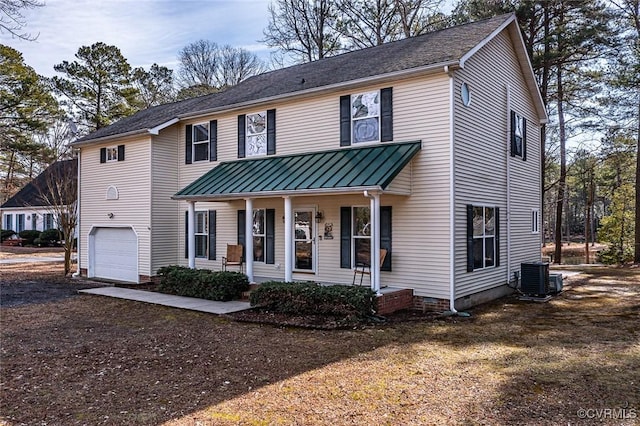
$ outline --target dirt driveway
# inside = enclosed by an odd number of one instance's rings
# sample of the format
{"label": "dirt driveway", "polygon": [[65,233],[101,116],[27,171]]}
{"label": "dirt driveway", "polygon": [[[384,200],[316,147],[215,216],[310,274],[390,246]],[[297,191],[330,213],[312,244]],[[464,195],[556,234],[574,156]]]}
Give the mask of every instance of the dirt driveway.
{"label": "dirt driveway", "polygon": [[[85,295],[38,303],[3,308],[0,317],[0,424],[17,425],[405,425],[458,424],[508,425],[515,424],[640,424],[640,276],[637,270],[596,268],[587,273],[570,278],[567,292],[547,303],[525,303],[509,297],[472,310],[472,317],[410,322],[340,331],[314,331],[234,322],[216,316],[133,302]],[[71,285],[54,277],[61,271],[54,264],[48,271],[23,268],[24,283],[40,281]],[[4,288],[6,275],[3,268],[0,285]]]}

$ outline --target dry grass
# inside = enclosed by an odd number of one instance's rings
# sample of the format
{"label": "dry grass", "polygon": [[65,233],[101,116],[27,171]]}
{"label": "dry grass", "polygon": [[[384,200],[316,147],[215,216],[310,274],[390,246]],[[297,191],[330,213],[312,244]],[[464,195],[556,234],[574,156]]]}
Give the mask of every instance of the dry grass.
{"label": "dry grass", "polygon": [[2,330],[0,416],[8,424],[262,425],[575,424],[638,424],[638,419],[579,419],[579,409],[626,409],[627,416],[640,415],[640,280],[638,269],[592,268],[589,273],[570,278],[567,292],[547,303],[526,303],[510,297],[472,310],[472,318],[414,322],[344,331],[315,331],[232,322],[216,316],[86,295],[52,303],[3,309],[0,325]]}

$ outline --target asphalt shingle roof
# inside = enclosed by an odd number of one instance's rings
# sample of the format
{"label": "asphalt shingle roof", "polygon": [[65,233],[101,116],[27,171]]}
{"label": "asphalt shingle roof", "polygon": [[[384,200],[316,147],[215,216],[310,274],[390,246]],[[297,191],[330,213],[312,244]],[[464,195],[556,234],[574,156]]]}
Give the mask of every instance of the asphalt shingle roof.
{"label": "asphalt shingle roof", "polygon": [[46,206],[42,198],[53,199],[50,194],[45,193],[48,187],[47,183],[51,176],[63,175],[70,174],[77,175],[77,160],[71,159],[58,161],[51,165],[25,186],[17,193],[6,201],[1,207],[4,208],[29,207],[37,207]]}
{"label": "asphalt shingle roof", "polygon": [[92,140],[110,136],[153,128],[175,118],[209,110],[298,92],[401,71],[433,65],[455,63],[489,36],[513,15],[509,14],[499,16],[385,44],[268,72],[250,78],[223,92],[189,99],[183,101],[152,107],[130,116],[79,139],[75,143],[88,142]]}

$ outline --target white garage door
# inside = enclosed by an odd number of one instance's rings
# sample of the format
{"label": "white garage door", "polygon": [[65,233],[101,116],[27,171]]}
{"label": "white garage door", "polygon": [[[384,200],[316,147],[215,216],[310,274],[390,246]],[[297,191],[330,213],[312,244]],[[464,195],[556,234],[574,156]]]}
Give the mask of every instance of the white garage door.
{"label": "white garage door", "polygon": [[98,228],[93,230],[93,248],[92,252],[94,256],[93,262],[94,270],[93,276],[101,278],[132,282],[138,282],[138,278],[137,261],[138,257],[137,250],[137,237],[134,231],[130,228]]}

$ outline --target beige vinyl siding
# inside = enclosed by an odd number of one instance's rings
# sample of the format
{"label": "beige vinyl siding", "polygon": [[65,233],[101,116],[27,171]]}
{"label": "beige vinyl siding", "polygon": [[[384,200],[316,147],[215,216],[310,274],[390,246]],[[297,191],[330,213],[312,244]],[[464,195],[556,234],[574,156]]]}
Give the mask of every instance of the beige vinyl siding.
{"label": "beige vinyl siding", "polygon": [[[507,283],[507,161],[510,161],[511,219],[511,271],[518,269],[521,262],[540,259],[539,235],[530,233],[530,210],[540,206],[540,152],[538,120],[508,33],[504,31],[477,52],[466,64],[465,69],[455,72],[455,123],[456,243],[456,297],[461,297]],[[500,208],[500,266],[466,272],[466,204],[494,206]],[[527,161],[517,157],[510,157],[508,133],[509,113],[507,103],[507,83],[510,88],[511,108],[527,118]],[[463,106],[460,96],[460,86],[465,81],[471,88],[471,105]]]}
{"label": "beige vinyl siding", "polygon": [[185,151],[180,150],[176,143],[178,130],[177,126],[171,126],[170,128],[162,130],[158,136],[153,137],[152,145],[151,190],[152,195],[151,200],[152,204],[151,215],[151,245],[152,249],[151,262],[151,272],[154,276],[160,267],[177,263],[176,258],[179,253],[179,241],[182,237],[183,233],[179,231],[179,214],[178,203],[170,198],[179,190],[178,183],[178,156]]}
{"label": "beige vinyl siding", "polygon": [[[422,150],[389,187],[390,192],[407,192],[410,186],[411,195],[382,195],[382,205],[393,206],[393,272],[382,272],[383,284],[415,288],[415,295],[444,298],[448,297],[449,275],[449,254],[447,248],[449,240],[449,141],[448,76],[444,73],[319,96],[313,99],[299,100],[268,106],[263,109],[276,108],[276,125],[277,155],[333,149],[339,149],[339,99],[341,95],[393,86],[394,138],[396,142],[422,140]],[[369,201],[360,193],[351,195],[335,196],[293,197],[293,207],[312,205],[323,211],[325,217],[319,228],[320,236],[326,223],[333,223],[334,240],[318,240],[317,246],[319,258],[317,276],[294,272],[294,279],[314,279],[325,282],[351,283],[353,271],[340,268],[340,206],[368,205]],[[230,203],[196,203],[196,210],[217,209],[217,261],[197,259],[196,266],[218,269],[228,243],[235,243],[237,238],[237,210],[246,208],[243,200]],[[254,267],[255,277],[280,279],[284,278],[284,223],[284,203],[282,198],[254,199],[254,208],[276,208],[275,264],[271,265],[255,262]],[[218,160],[223,161],[237,160],[237,113],[252,113],[260,110],[249,109],[231,114],[222,114],[184,124],[194,124],[212,119],[218,119]],[[179,171],[179,188],[184,187],[215,166],[217,162],[201,162],[184,165],[184,125],[179,125],[178,157]],[[187,209],[187,203],[181,202],[179,207],[180,233],[179,259],[184,265],[184,213]]]}
{"label": "beige vinyl siding", "polygon": [[[143,275],[150,275],[150,248],[151,182],[150,177],[151,157],[150,140],[147,136],[138,138],[122,139],[116,142],[92,145],[82,148],[81,153],[81,249],[81,268],[88,268],[88,236],[92,227],[105,227],[123,226],[132,227],[138,237],[138,274]],[[125,144],[125,161],[100,163],[100,148]],[[116,186],[120,198],[116,200],[106,200],[106,191],[109,186]],[[113,213],[113,219],[108,218],[108,213]]]}

